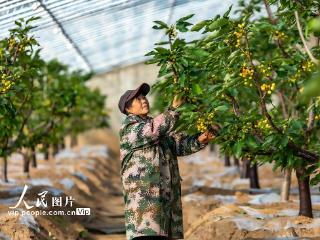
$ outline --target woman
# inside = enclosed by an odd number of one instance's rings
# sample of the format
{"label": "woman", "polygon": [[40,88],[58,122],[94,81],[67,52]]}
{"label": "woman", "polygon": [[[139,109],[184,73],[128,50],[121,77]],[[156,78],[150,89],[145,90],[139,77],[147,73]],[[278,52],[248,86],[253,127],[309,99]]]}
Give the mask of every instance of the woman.
{"label": "woman", "polygon": [[125,220],[127,240],[136,239],[183,239],[183,226],[181,196],[181,179],[178,166],[177,156],[184,156],[197,152],[207,145],[209,140],[213,138],[212,134],[208,132],[197,134],[193,136],[188,136],[174,131],[173,128],[178,119],[179,113],[174,110],[181,105],[182,101],[175,97],[171,107],[168,110],[154,118],[148,116],[149,110],[149,103],[146,97],[151,87],[148,84],[144,83],[134,90],[128,90],[121,97],[119,103],[119,108],[121,112],[127,115],[123,122],[120,132],[120,146],[121,176],[125,205]]}

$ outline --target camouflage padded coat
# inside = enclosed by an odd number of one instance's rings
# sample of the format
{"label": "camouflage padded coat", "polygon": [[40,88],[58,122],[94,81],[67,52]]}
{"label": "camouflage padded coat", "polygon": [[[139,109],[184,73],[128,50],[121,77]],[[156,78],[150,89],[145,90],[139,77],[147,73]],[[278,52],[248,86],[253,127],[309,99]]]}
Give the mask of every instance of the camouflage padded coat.
{"label": "camouflage padded coat", "polygon": [[130,114],[124,119],[120,132],[120,148],[121,172],[122,187],[125,205],[125,219],[126,235],[128,240],[132,239],[139,236],[152,236],[156,235],[167,236],[174,238],[183,239],[183,226],[181,196],[181,179],[178,166],[177,157],[191,154],[198,151],[208,144],[201,144],[197,139],[199,135],[190,136],[180,133],[176,133],[173,128],[180,114],[172,110],[168,110],[154,118],[150,117],[142,118],[136,115]]}

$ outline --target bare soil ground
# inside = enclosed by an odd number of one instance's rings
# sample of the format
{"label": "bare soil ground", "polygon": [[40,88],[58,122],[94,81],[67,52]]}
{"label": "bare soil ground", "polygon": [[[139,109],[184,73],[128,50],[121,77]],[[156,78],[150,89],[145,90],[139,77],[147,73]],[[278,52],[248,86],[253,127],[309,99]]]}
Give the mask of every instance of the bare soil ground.
{"label": "bare soil ground", "polygon": [[[86,132],[79,140],[79,144],[76,148],[64,150],[48,161],[44,160],[42,154],[38,155],[38,168],[31,168],[29,180],[22,171],[23,162],[21,156],[15,154],[9,160],[9,183],[0,182],[0,239],[22,240],[27,239],[73,239],[125,240],[124,228],[123,201],[119,171],[120,167],[118,138],[108,130]],[[282,182],[282,173],[278,171],[272,172],[272,166],[268,165],[259,167],[261,190],[249,189],[249,179],[240,179],[239,170],[236,166],[224,167],[221,158],[207,148],[198,153],[179,159],[180,172],[182,177],[182,197],[184,216],[184,225],[185,239],[203,240],[222,239],[297,239],[304,237],[311,239],[320,239],[320,198],[318,186],[312,189],[312,198],[314,209],[314,219],[298,217],[298,209],[297,180],[293,177],[290,201],[285,203],[280,202],[280,190]],[[45,210],[61,210],[65,212],[77,208],[90,208],[92,213],[88,216],[34,216],[24,215],[12,216],[8,215],[9,206],[14,206],[18,201],[26,183],[29,187],[24,199],[30,205],[34,205],[41,192],[47,191],[46,200],[55,197],[65,198],[71,195],[74,199],[73,206],[57,207],[49,207]],[[18,211],[22,211],[26,208],[22,202]],[[48,200],[48,205],[52,206],[52,202]],[[35,206],[33,209],[44,210]]]}

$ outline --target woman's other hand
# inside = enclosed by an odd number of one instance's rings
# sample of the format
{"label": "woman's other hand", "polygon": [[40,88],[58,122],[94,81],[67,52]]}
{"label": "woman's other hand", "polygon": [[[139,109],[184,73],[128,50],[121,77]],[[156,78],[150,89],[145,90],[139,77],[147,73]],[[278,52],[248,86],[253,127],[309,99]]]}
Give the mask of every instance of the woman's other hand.
{"label": "woman's other hand", "polygon": [[205,144],[207,143],[215,137],[213,133],[209,131],[207,131],[203,133],[198,137],[198,139],[200,143]]}

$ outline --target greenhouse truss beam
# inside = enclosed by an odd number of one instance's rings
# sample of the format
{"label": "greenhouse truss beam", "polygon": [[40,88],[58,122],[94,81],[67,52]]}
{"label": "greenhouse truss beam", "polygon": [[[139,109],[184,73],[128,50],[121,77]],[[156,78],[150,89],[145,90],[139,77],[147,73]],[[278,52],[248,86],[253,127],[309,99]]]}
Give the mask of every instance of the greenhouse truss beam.
{"label": "greenhouse truss beam", "polygon": [[91,72],[93,69],[93,68],[90,63],[86,56],[84,55],[80,49],[74,42],[67,33],[62,25],[54,15],[46,6],[41,0],[37,0],[42,8],[44,9],[56,24],[60,30],[62,34],[67,40],[71,45],[77,53],[83,60],[86,64],[90,70]]}
{"label": "greenhouse truss beam", "polygon": [[[196,14],[190,21],[195,23],[205,19],[209,19],[216,14],[225,12],[231,4],[235,4],[239,0],[224,0],[223,2],[215,0],[111,0],[0,0],[0,39],[8,36],[9,30],[16,27],[14,22],[20,18],[27,19],[31,17],[41,17],[33,23],[37,27],[30,31],[38,41],[41,47],[41,56],[46,60],[57,59],[74,70],[80,69],[97,73],[95,74],[108,72],[114,69],[146,61],[148,57],[144,55],[153,49],[156,42],[165,41],[167,37],[163,31],[157,31],[152,28],[155,20],[160,20],[172,25],[178,18],[194,13]],[[194,32],[179,35],[188,42],[196,38],[198,33]]]}

